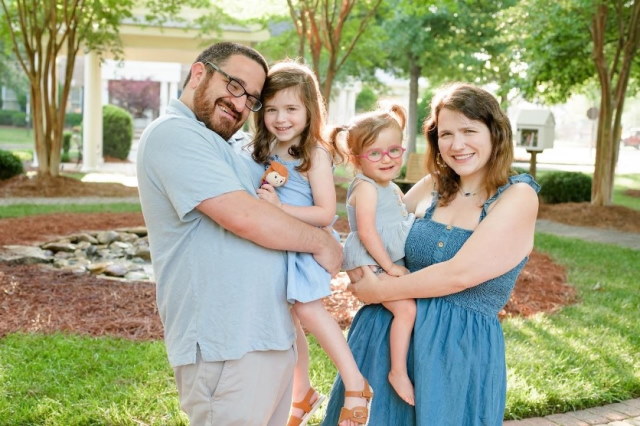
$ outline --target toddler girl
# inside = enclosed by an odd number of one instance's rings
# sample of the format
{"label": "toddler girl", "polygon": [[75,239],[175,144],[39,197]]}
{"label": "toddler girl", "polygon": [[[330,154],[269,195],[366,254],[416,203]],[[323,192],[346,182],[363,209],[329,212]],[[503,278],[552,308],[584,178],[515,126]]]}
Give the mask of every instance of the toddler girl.
{"label": "toddler girl", "polygon": [[[277,188],[265,183],[257,191],[260,198],[279,206],[286,212],[307,223],[321,227],[330,226],[335,218],[336,198],[333,177],[333,162],[343,158],[337,147],[326,142],[321,135],[324,127],[325,111],[315,75],[305,66],[288,60],[274,65],[270,71],[262,93],[264,106],[255,116],[256,133],[252,142],[252,157],[261,165],[276,160],[288,168],[288,179],[285,185]],[[305,425],[324,398],[312,388],[308,374],[309,355],[307,342],[300,323],[316,337],[320,345],[327,353],[338,369],[346,388],[344,406],[341,412],[339,424],[348,426],[350,419],[367,420],[369,403],[373,393],[357,366],[340,328],[323,306],[321,299],[330,295],[330,275],[307,253],[290,253],[288,259],[287,298],[293,305],[292,310],[297,329],[298,360],[294,371],[293,402],[288,426]]]}
{"label": "toddler girl", "polygon": [[[393,181],[400,171],[404,150],[402,142],[406,118],[405,110],[400,105],[393,105],[387,110],[379,110],[357,116],[348,127],[337,127],[331,132],[330,141],[334,143],[341,133],[346,133],[351,163],[359,172],[352,181],[347,193],[347,210],[350,229],[344,248],[344,268],[353,282],[361,276],[360,266],[370,267],[375,273],[385,273],[392,276],[400,276],[408,273],[403,261],[405,241],[415,216],[408,213],[402,200],[403,195],[400,189]],[[407,372],[406,360],[415,318],[416,308],[414,299],[391,301],[383,304],[394,316],[390,330],[390,371],[387,378],[401,399],[414,406],[414,389]]]}

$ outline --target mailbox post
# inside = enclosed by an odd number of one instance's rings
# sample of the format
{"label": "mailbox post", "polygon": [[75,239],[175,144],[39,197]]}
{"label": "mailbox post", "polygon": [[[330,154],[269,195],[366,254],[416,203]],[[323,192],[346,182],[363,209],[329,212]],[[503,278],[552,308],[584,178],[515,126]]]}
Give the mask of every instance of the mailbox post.
{"label": "mailbox post", "polygon": [[530,165],[530,174],[535,178],[536,174],[537,160],[537,153],[541,152],[546,148],[552,148],[555,136],[555,120],[551,111],[540,109],[522,110],[519,114],[517,120],[516,147],[524,147],[531,156]]}

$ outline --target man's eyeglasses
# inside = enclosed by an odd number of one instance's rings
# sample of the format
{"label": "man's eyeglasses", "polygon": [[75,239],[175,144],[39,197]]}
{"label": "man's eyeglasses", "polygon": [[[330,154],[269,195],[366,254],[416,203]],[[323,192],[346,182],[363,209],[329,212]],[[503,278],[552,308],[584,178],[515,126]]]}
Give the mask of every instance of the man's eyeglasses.
{"label": "man's eyeglasses", "polygon": [[392,145],[388,150],[376,149],[372,149],[367,151],[363,154],[356,156],[362,158],[366,158],[372,162],[378,162],[382,160],[385,154],[389,156],[389,158],[394,159],[401,158],[406,149],[399,145]]}
{"label": "man's eyeglasses", "polygon": [[254,96],[249,94],[241,83],[219,68],[219,67],[212,63],[207,61],[205,64],[208,65],[218,72],[222,74],[228,81],[226,88],[229,93],[235,97],[241,97],[246,95],[246,105],[251,111],[256,112],[262,108],[262,104],[260,100]]}

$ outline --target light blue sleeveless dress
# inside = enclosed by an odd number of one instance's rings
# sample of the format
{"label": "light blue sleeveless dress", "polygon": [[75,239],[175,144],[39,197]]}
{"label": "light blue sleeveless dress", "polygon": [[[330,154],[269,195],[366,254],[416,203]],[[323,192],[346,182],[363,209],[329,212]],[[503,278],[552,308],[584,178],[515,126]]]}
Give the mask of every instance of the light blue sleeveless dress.
{"label": "light blue sleeveless dress", "polygon": [[[375,185],[377,192],[376,219],[376,229],[379,234],[387,252],[393,262],[404,266],[405,242],[415,218],[414,213],[408,213],[405,205],[402,200],[402,192],[396,184],[391,182],[386,186],[381,186],[371,179],[361,174],[357,174],[352,181],[347,192],[347,201],[359,181],[365,181]],[[358,233],[357,221],[355,208],[347,202],[346,206],[350,231],[345,241],[344,248],[344,259],[342,268],[346,271],[365,265],[377,265],[377,263],[369,253],[360,240]]]}
{"label": "light blue sleeveless dress", "polygon": [[[368,379],[374,391],[369,425],[376,426],[402,425],[457,426],[500,426],[503,422],[506,392],[506,369],[503,333],[497,315],[507,302],[520,272],[526,263],[526,257],[515,268],[500,276],[458,293],[442,297],[417,300],[417,314],[412,341],[408,356],[408,371],[415,388],[415,408],[402,401],[388,383],[387,376],[390,366],[389,343],[389,327],[393,316],[381,305],[368,305],[361,308],[354,319],[349,334],[348,341],[363,375]],[[431,220],[437,201],[436,196],[434,202],[427,210],[423,219],[416,219],[406,242],[406,265],[412,272],[452,258],[471,235],[473,231],[445,225]],[[338,376],[334,384],[323,425],[336,425],[343,399],[344,386]],[[540,187],[529,174],[521,174],[510,178],[483,206],[480,220],[484,219],[488,209],[511,184],[525,182],[538,191]]]}
{"label": "light blue sleeveless dress", "polygon": [[[323,267],[318,264],[310,253],[287,252],[288,263],[287,276],[287,298],[290,303],[300,302],[304,303],[324,298],[331,294],[330,282],[332,277]],[[296,168],[301,162],[300,160],[284,161],[277,156],[273,156],[269,159],[280,162],[287,168],[289,175],[286,184],[275,189],[282,203],[297,206],[313,206],[313,198],[310,183]]]}

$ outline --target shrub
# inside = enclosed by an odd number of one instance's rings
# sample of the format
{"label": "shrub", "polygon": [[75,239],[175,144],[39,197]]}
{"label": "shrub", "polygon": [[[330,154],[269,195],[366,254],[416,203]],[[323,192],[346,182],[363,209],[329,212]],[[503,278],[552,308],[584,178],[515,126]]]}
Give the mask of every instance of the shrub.
{"label": "shrub", "polygon": [[8,151],[0,150],[0,180],[4,180],[22,174],[24,170],[22,162],[17,156],[12,153]]}
{"label": "shrub", "polygon": [[25,113],[21,111],[14,111],[11,119],[11,123],[13,126],[22,127],[26,127],[27,125],[26,117],[26,113]]}
{"label": "shrub", "polygon": [[63,134],[62,149],[62,153],[64,154],[68,154],[70,150],[72,133],[66,130]]}
{"label": "shrub", "polygon": [[378,96],[371,88],[367,87],[363,87],[356,97],[355,106],[356,111],[359,112],[369,111],[375,109],[378,100]]}
{"label": "shrub", "polygon": [[418,103],[417,110],[417,120],[416,124],[417,128],[417,134],[419,135],[423,134],[423,126],[425,119],[429,116],[430,112],[431,105],[430,105],[434,92],[431,88],[424,91]]}
{"label": "shrub", "polygon": [[133,118],[127,111],[114,105],[105,105],[103,108],[103,155],[113,157],[124,160],[128,157],[132,145],[133,129]]}
{"label": "shrub", "polygon": [[65,123],[64,121],[65,126],[70,128],[73,127],[78,126],[82,123],[83,115],[80,113],[66,113],[65,116]]}
{"label": "shrub", "polygon": [[558,172],[550,172],[537,179],[541,186],[540,195],[544,202],[552,204],[570,202],[583,202],[590,201],[591,195],[592,178],[588,175],[577,172],[567,172],[562,171]]}
{"label": "shrub", "polygon": [[0,110],[0,125],[11,125],[11,122],[12,112],[7,110]]}
{"label": "shrub", "polygon": [[17,126],[26,127],[26,115],[23,111],[7,110],[0,110],[0,125],[13,126]]}

